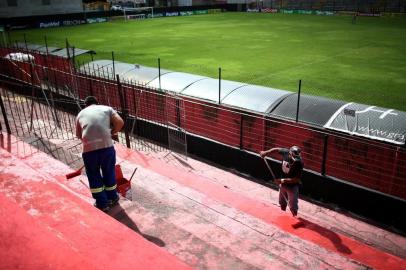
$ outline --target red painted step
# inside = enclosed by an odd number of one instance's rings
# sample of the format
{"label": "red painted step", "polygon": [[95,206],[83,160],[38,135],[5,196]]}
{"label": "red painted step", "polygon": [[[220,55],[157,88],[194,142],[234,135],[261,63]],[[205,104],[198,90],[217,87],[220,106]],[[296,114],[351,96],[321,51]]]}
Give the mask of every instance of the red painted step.
{"label": "red painted step", "polygon": [[[24,159],[30,159],[41,158],[37,164],[44,164],[44,155],[27,155],[21,158],[10,153],[14,149],[8,149],[0,148],[0,201],[1,205],[0,214],[2,221],[0,225],[1,238],[0,245],[0,269],[7,269],[137,269],[191,269],[174,256],[150,242],[109,216],[98,210],[69,191],[55,179],[50,179],[40,172],[40,167],[36,170],[24,163]],[[64,173],[70,170],[66,165]],[[10,144],[11,148],[18,144]]]}
{"label": "red painted step", "polygon": [[299,237],[304,240],[312,242],[329,250],[357,261],[376,269],[406,269],[406,260],[392,255],[340,234],[334,232],[309,221],[302,219],[296,219],[285,213],[275,206],[266,204],[262,202],[252,199],[238,193],[234,192],[193,173],[177,169],[158,159],[150,158],[146,158],[143,154],[132,151],[120,145],[116,145],[117,156],[122,159],[139,164],[144,167],[157,173],[167,177],[183,185],[194,189],[205,194],[211,198],[217,200],[276,226],[285,231]]}

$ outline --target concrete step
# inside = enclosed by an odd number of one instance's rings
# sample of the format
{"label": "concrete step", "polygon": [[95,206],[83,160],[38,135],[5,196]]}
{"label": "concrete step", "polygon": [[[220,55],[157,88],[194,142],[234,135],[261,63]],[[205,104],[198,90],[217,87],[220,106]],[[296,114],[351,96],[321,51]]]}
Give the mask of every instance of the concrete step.
{"label": "concrete step", "polygon": [[0,235],[2,235],[2,239],[0,247],[0,264],[2,269],[98,269],[95,265],[74,248],[66,244],[66,241],[57,234],[50,230],[32,216],[32,209],[30,214],[24,209],[1,193],[0,194],[0,202],[1,206],[0,213],[0,217],[2,221],[0,225]]}
{"label": "concrete step", "polygon": [[[5,168],[0,175],[0,192],[47,228],[69,240],[69,245],[82,252],[91,242],[89,229],[82,231],[83,227],[113,227],[121,248],[113,252],[116,257],[128,256],[121,260],[122,265],[134,267],[146,256],[143,269],[160,269],[149,261],[152,250],[168,251],[162,262],[174,267],[182,267],[182,263],[173,263],[166,257],[176,258],[197,269],[366,269],[370,267],[381,269],[394,265],[400,269],[406,269],[404,258],[391,255],[372,247],[365,242],[376,242],[381,229],[344,217],[317,206],[301,201],[301,219],[295,219],[280,210],[276,204],[276,192],[225,171],[191,159],[186,161],[163,153],[144,153],[132,151],[116,144],[117,157],[125,175],[128,179],[137,166],[137,171],[132,181],[131,201],[124,199],[106,215],[92,206],[93,200],[87,187],[87,178],[83,175],[70,180],[64,176],[73,170],[41,152],[23,149],[29,146],[14,139],[12,143],[1,144],[6,151],[0,152],[1,157],[0,168]],[[392,242],[396,252],[402,252],[404,238],[385,232],[382,242]],[[96,236],[109,239],[104,248],[116,248],[105,230]],[[68,205],[68,209],[55,207],[57,199]],[[350,235],[355,235],[358,228],[362,229],[358,235],[362,243]],[[139,250],[144,248],[140,243],[148,243],[145,253]],[[43,195],[40,191],[46,187],[51,189]],[[102,262],[108,264],[108,259],[95,257]],[[166,265],[160,264],[161,269],[171,269]],[[75,225],[78,219],[81,226]],[[17,177],[19,181],[10,181]]]}
{"label": "concrete step", "polygon": [[[219,202],[227,207],[222,214],[226,213],[233,209],[240,214],[247,215],[277,228],[278,232],[282,232],[282,239],[287,234],[296,237],[302,241],[297,250],[307,250],[303,247],[310,244],[312,252],[309,257],[319,258],[323,256],[328,260],[328,256],[338,255],[346,258],[337,260],[338,267],[342,263],[353,263],[361,268],[365,266],[385,269],[389,265],[405,267],[405,260],[389,254],[357,240],[333,231],[305,218],[294,219],[290,215],[280,211],[277,206],[248,196],[231,188],[212,181],[205,177],[194,173],[193,166],[189,166],[185,169],[174,168],[161,160],[117,146],[116,149],[120,164],[125,168],[127,163],[134,166],[139,166],[135,183],[142,183],[144,178],[149,183],[143,188],[153,185],[153,181],[165,177],[169,179],[157,185],[156,191],[171,180],[182,187],[199,192],[187,198],[199,198],[198,194],[203,194],[203,198],[199,203],[205,207],[213,207],[208,202]],[[381,230],[371,226],[363,226],[362,229],[367,229],[370,236]],[[154,172],[156,176],[142,176],[144,169]],[[401,237],[394,237],[396,243],[401,247],[405,239]],[[319,248],[328,251],[324,253],[313,252]],[[166,197],[161,190],[157,198]],[[352,219],[346,218],[346,225],[351,224]],[[187,201],[177,205],[187,205]],[[129,168],[127,175],[134,169]],[[165,188],[174,191],[172,187]],[[257,187],[252,187],[253,191]],[[352,223],[358,225],[356,221]]]}
{"label": "concrete step", "polygon": [[[109,216],[100,211],[82,199],[81,194],[77,195],[75,191],[60,183],[58,179],[52,178],[47,172],[57,168],[59,173],[71,171],[68,167],[49,157],[40,153],[28,151],[30,147],[12,138],[3,142],[0,151],[0,199],[1,203],[0,214],[7,222],[1,226],[2,240],[0,246],[1,269],[127,269],[131,267],[143,265],[143,269],[191,269],[174,256],[143,238]],[[28,147],[23,152],[16,148],[17,144],[20,147]]]}
{"label": "concrete step", "polygon": [[[183,248],[182,254],[188,264],[201,269],[210,264],[210,269],[229,269],[230,265],[239,266],[233,269],[335,269],[367,269],[359,263],[296,237],[282,231],[277,227],[230,207],[203,194],[145,169],[138,168],[136,180],[133,184],[133,202],[124,207],[126,214],[121,212],[113,214],[117,218],[129,218],[139,225],[140,230],[163,240],[167,244],[166,248],[173,254],[179,254],[179,248]],[[218,254],[215,256],[206,256],[206,254]],[[200,256],[196,256],[196,251],[199,251]],[[127,162],[121,164],[127,167]]]}

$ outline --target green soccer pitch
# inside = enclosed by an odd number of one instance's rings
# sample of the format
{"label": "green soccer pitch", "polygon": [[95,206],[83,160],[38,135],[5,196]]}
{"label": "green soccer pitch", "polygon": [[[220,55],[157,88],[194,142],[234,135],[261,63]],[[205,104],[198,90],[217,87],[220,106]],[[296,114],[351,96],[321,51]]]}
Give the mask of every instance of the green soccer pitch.
{"label": "green soccer pitch", "polygon": [[[45,34],[50,46],[64,46],[67,37],[70,44],[78,48],[95,50],[97,54],[95,59],[111,59],[111,51],[115,51],[115,60],[149,66],[157,67],[157,59],[161,58],[161,68],[203,75],[216,78],[218,74],[218,68],[222,67],[222,78],[232,80],[293,91],[297,91],[299,78],[302,80],[302,93],[397,109],[406,111],[406,17],[382,17],[378,18],[358,17],[356,24],[352,24],[352,16],[332,16],[236,13],[229,12],[220,14],[161,18],[125,21],[121,20],[105,23],[66,27],[15,31],[11,33],[12,40],[22,41],[25,32],[27,42],[43,44]],[[89,56],[81,60],[90,60]]]}

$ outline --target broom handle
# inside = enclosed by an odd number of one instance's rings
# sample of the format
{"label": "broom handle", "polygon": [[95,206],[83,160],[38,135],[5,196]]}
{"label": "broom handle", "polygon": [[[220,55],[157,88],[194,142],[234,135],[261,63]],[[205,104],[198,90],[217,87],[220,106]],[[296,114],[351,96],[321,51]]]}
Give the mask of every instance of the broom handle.
{"label": "broom handle", "polygon": [[272,176],[275,181],[276,179],[275,175],[272,170],[272,169],[268,163],[268,162],[265,157],[263,159]]}
{"label": "broom handle", "polygon": [[134,175],[138,168],[136,167],[131,176],[129,180],[130,183]]}

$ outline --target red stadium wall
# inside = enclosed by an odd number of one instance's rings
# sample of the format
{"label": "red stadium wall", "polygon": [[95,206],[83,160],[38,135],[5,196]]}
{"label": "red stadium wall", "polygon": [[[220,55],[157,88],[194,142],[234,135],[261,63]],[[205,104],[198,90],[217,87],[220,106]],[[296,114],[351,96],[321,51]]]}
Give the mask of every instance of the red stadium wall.
{"label": "red stadium wall", "polygon": [[231,110],[225,110],[218,106],[211,103],[206,103],[201,101],[197,102],[195,100],[186,98],[185,101],[186,123],[186,130],[191,133],[203,136],[217,141],[234,147],[239,147],[240,140],[239,136],[240,124],[240,116]]}
{"label": "red stadium wall", "polygon": [[241,114],[242,128],[241,136],[242,136],[241,144],[241,148],[247,150],[257,153],[264,150],[265,132],[264,133],[265,127],[265,118],[260,116],[252,115],[246,115]]}
{"label": "red stadium wall", "polygon": [[[305,163],[305,168],[321,173],[323,158],[324,135],[319,132],[312,130],[301,124],[295,124],[281,121],[275,122],[277,121],[268,120],[270,122],[266,131],[266,148],[279,147],[289,147],[293,145],[297,145],[303,149],[303,159]],[[280,159],[279,155],[275,154],[274,158]]]}
{"label": "red stadium wall", "polygon": [[358,140],[329,136],[328,153],[326,167],[326,174],[333,176],[337,178],[346,180],[352,183],[388,194],[404,198],[406,198],[406,183],[405,164],[406,157],[405,153],[398,150],[393,151],[393,148],[385,147],[379,147],[375,144],[365,143]]}

